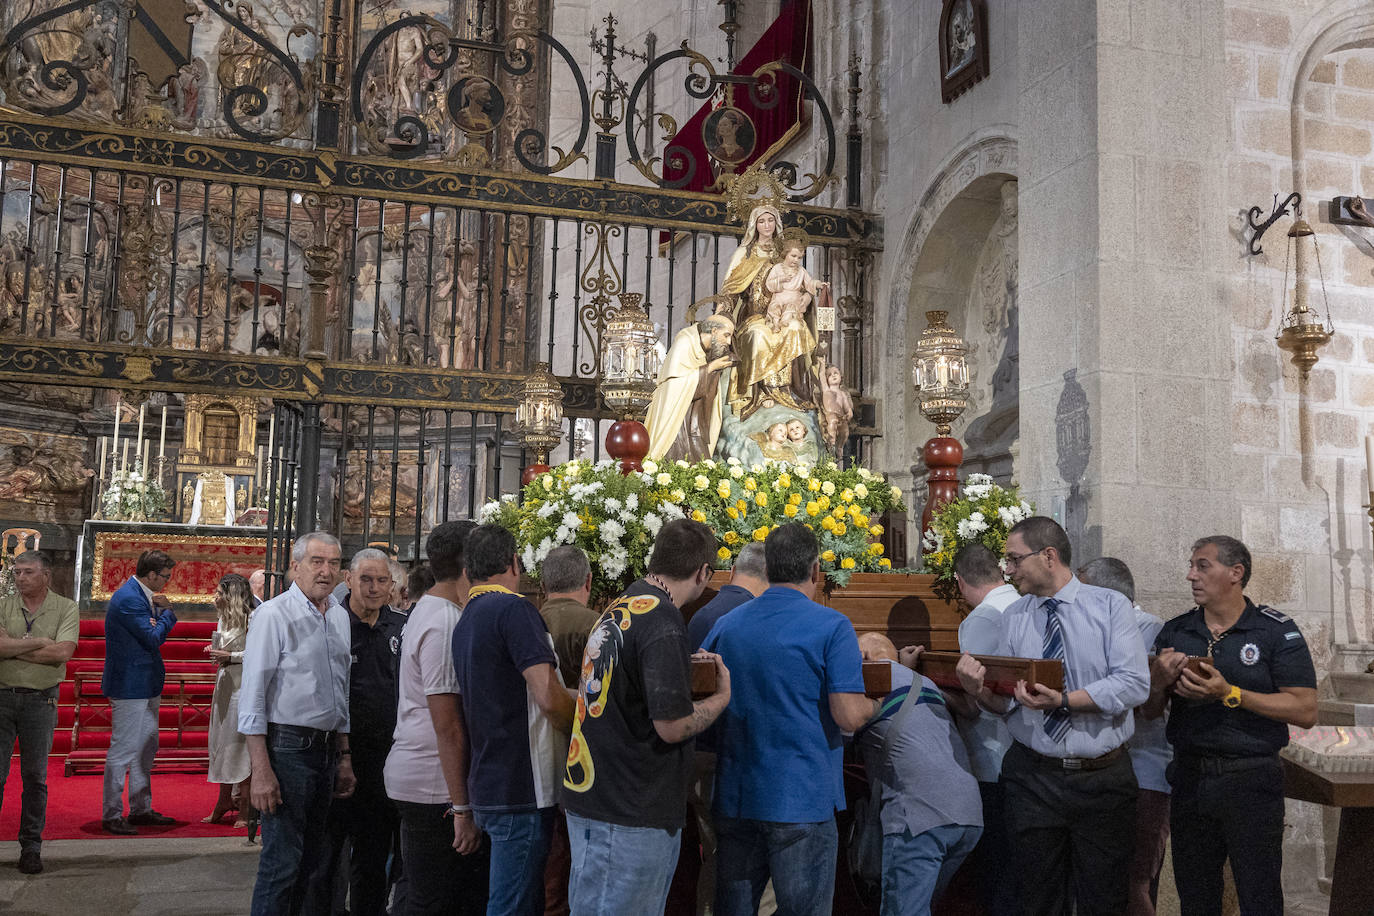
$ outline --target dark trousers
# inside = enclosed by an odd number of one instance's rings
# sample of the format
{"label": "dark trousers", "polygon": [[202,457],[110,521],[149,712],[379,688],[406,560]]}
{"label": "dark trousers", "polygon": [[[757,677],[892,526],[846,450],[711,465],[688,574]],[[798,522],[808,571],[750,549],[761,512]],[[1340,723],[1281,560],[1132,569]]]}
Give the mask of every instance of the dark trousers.
{"label": "dark trousers", "polygon": [[1281,880],[1284,815],[1283,770],[1279,758],[1275,756],[1233,759],[1178,756],[1170,766],[1172,854],[1176,883],[1183,916],[1213,916],[1222,912],[1223,865],[1229,857],[1241,912],[1248,916],[1281,916],[1284,910]]}
{"label": "dark trousers", "polygon": [[453,847],[453,821],[446,815],[449,805],[396,802],[401,822],[401,852],[406,871],[406,891],[403,907],[397,916],[482,916],[486,912],[490,852],[489,843],[484,834],[478,851],[462,856]]}
{"label": "dark trousers", "polygon": [[1159,879],[1163,860],[1168,845],[1170,797],[1169,793],[1141,788],[1137,801],[1137,823],[1135,845],[1130,875],[1129,900],[1126,916],[1154,916],[1157,904]]}
{"label": "dark trousers", "polygon": [[1015,916],[1019,911],[1016,875],[1007,865],[1013,861],[1004,815],[1004,791],[1001,782],[978,782],[981,797],[984,824],[982,835],[965,866],[972,871],[980,904],[986,916]]}
{"label": "dark trousers", "polygon": [[1123,753],[1107,766],[1093,770],[1067,770],[1049,764],[1018,742],[1013,744],[1004,759],[1002,772],[1006,821],[1018,873],[1022,911],[1030,916],[1060,916],[1076,909],[1077,916],[1119,916],[1126,910],[1129,867],[1133,851],[1137,784],[1128,755]]}
{"label": "dark trousers", "polygon": [[352,916],[385,916],[389,886],[389,865],[393,851],[393,837],[398,833],[399,819],[394,803],[386,796],[383,771],[388,749],[369,749],[355,745],[352,750],[352,762],[357,784],[352,797],[333,799],[329,810],[325,851],[310,879],[304,912],[308,916],[324,916],[344,912],[337,904],[342,896],[340,887],[346,879],[349,903],[347,911]]}
{"label": "dark trousers", "polygon": [[56,719],[57,687],[48,690],[22,693],[8,688],[0,688],[0,803],[2,803],[13,751],[17,740],[20,756],[20,774],[22,781],[21,811],[18,834],[21,851],[40,850],[45,822],[47,796],[46,773]]}
{"label": "dark trousers", "polygon": [[300,911],[308,877],[314,873],[325,846],[325,827],[334,784],[336,764],[329,741],[324,733],[284,726],[269,725],[266,739],[269,760],[280,787],[281,803],[274,812],[261,812],[262,847],[251,905],[252,916],[284,916]]}

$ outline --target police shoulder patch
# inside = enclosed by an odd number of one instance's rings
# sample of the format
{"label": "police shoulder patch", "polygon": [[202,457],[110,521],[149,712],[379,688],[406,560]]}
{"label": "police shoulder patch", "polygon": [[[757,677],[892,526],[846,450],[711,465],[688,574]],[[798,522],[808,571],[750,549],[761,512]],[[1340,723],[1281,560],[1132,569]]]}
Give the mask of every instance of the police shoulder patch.
{"label": "police shoulder patch", "polygon": [[1271,607],[1265,606],[1261,606],[1257,609],[1264,615],[1280,623],[1290,623],[1292,618]]}

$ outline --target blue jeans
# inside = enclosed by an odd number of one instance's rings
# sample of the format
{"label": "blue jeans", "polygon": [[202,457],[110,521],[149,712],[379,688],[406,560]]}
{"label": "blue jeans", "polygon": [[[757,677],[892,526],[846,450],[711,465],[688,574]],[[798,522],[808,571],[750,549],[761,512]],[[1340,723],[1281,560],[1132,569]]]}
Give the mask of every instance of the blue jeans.
{"label": "blue jeans", "polygon": [[269,724],[267,738],[268,757],[280,788],[281,802],[275,812],[260,812],[262,844],[251,908],[252,916],[282,916],[300,909],[304,896],[305,878],[314,872],[325,847],[325,828],[334,785],[336,762],[329,741],[323,733]]}
{"label": "blue jeans", "polygon": [[838,842],[835,819],[814,823],[788,823],[717,817],[717,878],[715,905],[715,916],[754,916],[767,881],[771,876],[779,912],[794,916],[827,916],[831,913]]}
{"label": "blue jeans", "polygon": [[103,779],[102,820],[119,819],[124,813],[123,793],[126,771],[128,776],[128,810],[130,815],[148,814],[152,809],[151,774],[158,745],[158,725],[160,697],[133,699],[111,698],[111,741],[107,754]]}
{"label": "blue jeans", "polygon": [[679,855],[681,829],[670,831],[660,828],[638,828],[613,824],[568,813],[567,819],[572,861],[569,889],[569,903],[572,916],[597,916],[618,913],[663,914]]}
{"label": "blue jeans", "polygon": [[883,836],[882,893],[881,916],[929,916],[932,901],[943,892],[963,861],[975,847],[982,832],[982,827],[950,824],[933,828],[914,836],[909,830],[901,834],[888,834]]}
{"label": "blue jeans", "polygon": [[56,707],[57,687],[42,692],[18,693],[10,689],[0,688],[0,804],[3,800],[5,785],[10,768],[12,754],[17,738],[20,755],[20,773],[22,781],[21,811],[18,835],[21,851],[38,851],[41,847],[47,799],[46,773],[57,713]]}
{"label": "blue jeans", "polygon": [[531,811],[507,812],[473,811],[476,824],[491,840],[491,851],[487,916],[541,916],[544,907],[543,876],[550,847],[555,807],[549,807]]}

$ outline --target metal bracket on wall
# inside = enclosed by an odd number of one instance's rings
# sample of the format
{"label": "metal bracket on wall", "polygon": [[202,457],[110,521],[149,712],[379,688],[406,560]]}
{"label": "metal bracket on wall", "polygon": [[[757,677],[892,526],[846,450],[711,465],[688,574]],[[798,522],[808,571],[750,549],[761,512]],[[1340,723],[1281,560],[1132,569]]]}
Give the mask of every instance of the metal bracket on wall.
{"label": "metal bracket on wall", "polygon": [[1274,195],[1275,204],[1274,209],[1262,223],[1256,223],[1257,218],[1264,212],[1260,206],[1254,206],[1249,209],[1247,216],[1247,223],[1251,233],[1248,243],[1248,251],[1251,256],[1256,256],[1262,253],[1263,249],[1259,244],[1260,239],[1270,226],[1280,218],[1288,213],[1291,206],[1296,215],[1302,201],[1301,195],[1297,192],[1292,192],[1284,200],[1281,205],[1278,201],[1278,193]]}

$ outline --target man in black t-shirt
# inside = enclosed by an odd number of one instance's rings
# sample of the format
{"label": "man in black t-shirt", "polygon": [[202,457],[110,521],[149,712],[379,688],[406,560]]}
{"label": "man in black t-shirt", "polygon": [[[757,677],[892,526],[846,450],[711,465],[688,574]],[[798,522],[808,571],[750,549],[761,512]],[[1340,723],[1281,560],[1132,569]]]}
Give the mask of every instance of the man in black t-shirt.
{"label": "man in black t-shirt", "polygon": [[[1168,621],[1155,639],[1150,698],[1143,708],[1146,717],[1157,717],[1169,706],[1167,736],[1176,754],[1168,770],[1171,787],[1171,830],[1175,878],[1183,915],[1220,914],[1222,905],[1222,869],[1229,857],[1242,913],[1279,916],[1284,912],[1281,879],[1284,818],[1283,770],[1277,753],[1288,741],[1288,724],[1309,727],[1316,723],[1317,699],[1314,665],[1299,627],[1282,612],[1252,603],[1242,592],[1251,574],[1251,555],[1243,543],[1227,536],[1210,536],[1194,543],[1187,577],[1198,607]],[[1189,656],[1207,658],[1199,673],[1184,668]]]}
{"label": "man in black t-shirt", "polygon": [[589,637],[582,661],[574,725],[560,800],[566,811],[573,862],[568,898],[572,914],[662,913],[676,864],[687,807],[687,788],[693,765],[694,737],[718,717],[730,700],[729,674],[718,655],[699,653],[696,657],[713,659],[717,674],[717,692],[698,702],[691,699],[690,657],[680,606],[698,598],[709,578],[716,549],[715,536],[701,523],[680,519],[664,525],[656,539],[645,577],[631,585],[601,616]]}

